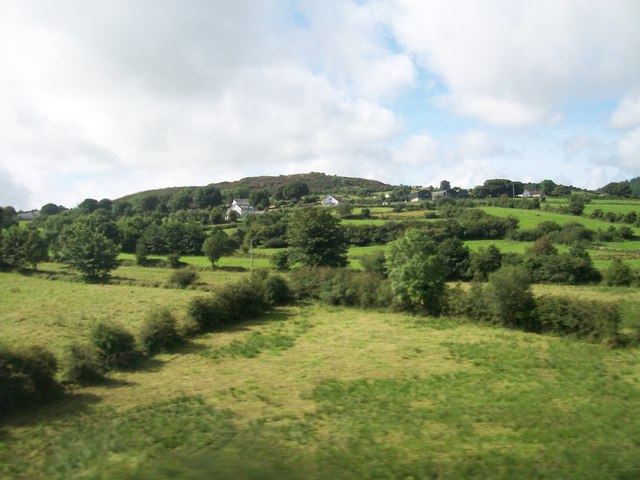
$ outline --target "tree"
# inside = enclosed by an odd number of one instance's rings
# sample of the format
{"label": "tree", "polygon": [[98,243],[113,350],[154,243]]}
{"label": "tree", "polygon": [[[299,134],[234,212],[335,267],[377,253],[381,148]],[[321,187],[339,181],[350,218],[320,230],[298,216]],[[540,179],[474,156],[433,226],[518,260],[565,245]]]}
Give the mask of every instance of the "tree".
{"label": "tree", "polygon": [[386,265],[393,292],[404,306],[414,309],[423,309],[432,314],[437,315],[441,313],[445,302],[446,294],[446,287],[445,280],[447,272],[447,268],[442,258],[438,253],[436,244],[422,231],[415,229],[409,229],[401,239],[395,241],[389,246],[386,256]]}
{"label": "tree", "polygon": [[2,237],[2,241],[0,245],[1,255],[3,262],[10,267],[16,269],[20,269],[25,267],[27,262],[24,246],[27,234],[26,230],[16,225],[5,230]]}
{"label": "tree", "polygon": [[411,187],[402,185],[393,189],[390,195],[390,200],[395,201],[408,201],[411,194]]}
{"label": "tree", "polygon": [[48,203],[44,205],[43,205],[40,210],[41,215],[54,215],[59,213],[60,211],[60,207],[52,203]]}
{"label": "tree", "polygon": [[5,231],[0,242],[0,250],[3,263],[15,269],[21,269],[31,264],[35,269],[38,263],[47,259],[48,257],[46,244],[42,238],[37,228],[31,227],[20,227],[16,225]]}
{"label": "tree", "polygon": [[611,196],[616,197],[624,198],[632,196],[632,192],[631,185],[627,182],[611,182],[601,189],[605,193]]}
{"label": "tree", "polygon": [[194,196],[191,189],[182,189],[175,192],[170,198],[167,203],[169,210],[173,212],[180,210],[191,208],[193,201]]}
{"label": "tree", "polygon": [[207,257],[211,263],[212,267],[214,267],[218,260],[223,256],[234,251],[234,244],[230,240],[226,233],[221,228],[215,228],[212,232],[210,236],[205,239],[202,245],[202,251]]}
{"label": "tree", "polygon": [[102,209],[108,212],[112,211],[113,204],[112,200],[111,200],[107,198],[102,198],[104,199],[99,200],[97,204],[97,209]]}
{"label": "tree", "polygon": [[157,208],[160,203],[160,198],[156,195],[148,195],[146,196],[141,196],[136,198],[137,207],[141,210],[145,212],[152,212]]}
{"label": "tree", "polygon": [[344,230],[339,221],[329,210],[316,207],[311,208],[299,209],[293,212],[290,218],[288,228],[288,236],[290,248],[290,260],[301,263],[306,266],[321,266],[342,267],[347,265],[347,256],[348,242]]}
{"label": "tree", "polygon": [[488,284],[484,291],[484,295],[495,322],[507,327],[523,328],[527,330],[533,330],[532,312],[535,307],[535,303],[531,289],[531,280],[528,271],[520,266],[506,265],[490,275]]}
{"label": "tree", "polygon": [[553,194],[556,188],[556,183],[551,180],[547,179],[542,181],[540,185],[542,194],[549,196]]}
{"label": "tree", "polygon": [[90,225],[86,222],[79,220],[64,229],[59,239],[59,252],[62,262],[79,271],[85,280],[92,281],[99,281],[108,279],[110,272],[118,266],[118,250],[115,244],[104,235],[91,229]]}
{"label": "tree", "polygon": [[250,193],[249,200],[251,205],[256,209],[263,210],[269,207],[270,203],[270,195],[268,190],[262,189],[260,190],[254,190]]}
{"label": "tree", "polygon": [[276,194],[276,198],[282,200],[293,200],[298,201],[304,196],[309,194],[310,192],[309,188],[307,184],[302,182],[293,182],[283,187],[279,188]]}
{"label": "tree", "polygon": [[34,227],[28,227],[24,245],[24,250],[27,263],[31,265],[33,269],[37,269],[37,264],[44,261],[48,260],[48,247],[38,229]]}
{"label": "tree", "polygon": [[470,266],[470,273],[475,279],[483,281],[487,279],[489,273],[496,271],[500,268],[502,261],[502,255],[498,248],[493,245],[489,245],[487,248],[481,247],[471,255]]}
{"label": "tree", "polygon": [[585,204],[587,203],[587,199],[582,195],[571,195],[570,199],[568,204],[562,208],[562,212],[565,213],[577,216],[581,216],[584,212]]}
{"label": "tree", "polygon": [[11,206],[6,206],[0,209],[0,228],[8,228],[14,225],[17,225],[18,223],[16,210]]}
{"label": "tree", "polygon": [[463,241],[456,237],[451,237],[444,240],[438,246],[438,251],[446,265],[447,269],[447,280],[460,280],[465,278],[468,274],[470,263],[470,253],[469,248],[465,245]]}
{"label": "tree", "polygon": [[193,196],[193,200],[197,208],[206,209],[217,206],[221,205],[222,201],[222,196],[220,190],[212,185],[205,186],[207,187],[200,188],[196,190]]}
{"label": "tree", "polygon": [[349,202],[343,201],[345,202],[341,202],[336,208],[336,211],[339,216],[343,218],[350,216],[353,212],[353,205]]}
{"label": "tree", "polygon": [[98,201],[94,199],[90,198],[87,198],[81,202],[77,207],[80,212],[84,214],[90,214],[94,212],[98,207]]}

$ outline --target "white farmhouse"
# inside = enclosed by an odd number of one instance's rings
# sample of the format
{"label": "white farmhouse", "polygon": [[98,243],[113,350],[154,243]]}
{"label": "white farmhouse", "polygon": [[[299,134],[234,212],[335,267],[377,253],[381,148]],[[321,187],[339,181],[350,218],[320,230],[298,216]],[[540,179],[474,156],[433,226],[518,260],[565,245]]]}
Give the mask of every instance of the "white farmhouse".
{"label": "white farmhouse", "polygon": [[228,208],[225,214],[225,218],[228,220],[230,218],[231,212],[235,212],[238,217],[243,217],[250,214],[256,213],[256,211],[250,204],[248,199],[238,198],[240,199],[234,199],[229,209]]}
{"label": "white farmhouse", "polygon": [[331,195],[327,195],[322,201],[322,205],[327,206],[336,206],[340,204],[341,203],[340,199]]}

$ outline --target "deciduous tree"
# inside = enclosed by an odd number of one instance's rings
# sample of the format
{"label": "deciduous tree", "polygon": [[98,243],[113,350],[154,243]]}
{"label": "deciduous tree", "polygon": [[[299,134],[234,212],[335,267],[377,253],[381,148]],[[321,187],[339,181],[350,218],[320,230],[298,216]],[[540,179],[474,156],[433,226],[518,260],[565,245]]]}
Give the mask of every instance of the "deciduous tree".
{"label": "deciduous tree", "polygon": [[422,231],[415,229],[409,229],[404,236],[389,246],[386,256],[386,267],[393,291],[403,305],[413,309],[423,309],[431,314],[437,315],[441,313],[445,302],[446,294],[446,288],[445,281],[447,270],[445,263],[439,254],[435,243]]}
{"label": "deciduous tree", "polygon": [[103,234],[95,231],[85,222],[81,220],[65,228],[61,235],[59,243],[59,252],[62,262],[79,271],[85,280],[92,281],[104,280],[108,278],[111,271],[118,266],[117,256],[118,252],[116,245]]}
{"label": "deciduous tree", "polygon": [[234,244],[230,240],[226,233],[221,228],[215,228],[212,232],[210,236],[206,238],[202,246],[202,251],[207,257],[211,263],[212,267],[214,267],[218,260],[223,256],[232,252],[234,248]]}
{"label": "deciduous tree", "polygon": [[347,265],[347,254],[348,244],[344,229],[337,218],[328,210],[316,207],[311,208],[299,209],[293,212],[289,220],[288,233],[290,252],[289,258],[294,262],[298,262],[306,266],[321,266],[342,267]]}

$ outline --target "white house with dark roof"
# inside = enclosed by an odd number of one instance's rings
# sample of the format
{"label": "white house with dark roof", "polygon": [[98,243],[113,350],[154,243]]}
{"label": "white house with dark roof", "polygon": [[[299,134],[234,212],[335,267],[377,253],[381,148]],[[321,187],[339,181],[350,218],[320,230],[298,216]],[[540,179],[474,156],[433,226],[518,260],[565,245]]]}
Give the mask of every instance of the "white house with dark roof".
{"label": "white house with dark roof", "polygon": [[336,206],[340,204],[341,200],[338,198],[334,196],[330,195],[326,195],[326,197],[321,201],[322,205],[327,206]]}
{"label": "white house with dark roof", "polygon": [[224,217],[228,220],[230,218],[231,212],[235,212],[238,217],[243,217],[250,214],[256,213],[256,211],[250,204],[249,200],[240,198],[238,199],[234,199],[231,205],[227,210]]}

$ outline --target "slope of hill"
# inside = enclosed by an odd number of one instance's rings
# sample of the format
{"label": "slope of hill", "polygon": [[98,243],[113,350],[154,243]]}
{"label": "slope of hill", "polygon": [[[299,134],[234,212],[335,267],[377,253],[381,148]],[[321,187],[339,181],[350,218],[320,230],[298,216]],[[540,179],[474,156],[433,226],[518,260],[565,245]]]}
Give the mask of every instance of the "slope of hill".
{"label": "slope of hill", "polygon": [[[242,189],[266,189],[273,193],[280,188],[298,182],[307,184],[311,194],[340,193],[350,193],[366,191],[376,192],[391,189],[392,186],[379,181],[355,177],[346,177],[315,172],[274,176],[247,177],[236,181],[227,181],[209,184],[223,191]],[[116,201],[122,201],[154,195],[161,197],[168,197],[180,190],[200,188],[195,186],[185,186],[152,190],[135,193],[125,196]]]}

